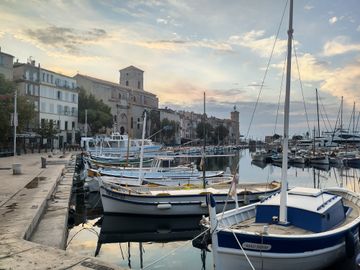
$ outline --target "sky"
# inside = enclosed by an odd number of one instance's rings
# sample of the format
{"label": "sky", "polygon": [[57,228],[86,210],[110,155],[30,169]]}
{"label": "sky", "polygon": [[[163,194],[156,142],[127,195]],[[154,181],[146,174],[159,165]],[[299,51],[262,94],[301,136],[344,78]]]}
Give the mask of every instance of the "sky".
{"label": "sky", "polygon": [[[206,114],[221,118],[228,118],[235,105],[240,114],[240,133],[248,138],[259,138],[276,133],[282,134],[284,89],[284,61],[286,54],[288,19],[288,0],[149,0],[111,1],[69,0],[65,1],[37,0],[32,1],[0,0],[0,44],[2,52],[9,53],[24,63],[30,57],[45,68],[71,76],[79,73],[115,82],[119,82],[119,69],[132,65],[144,70],[144,89],[158,95],[160,107],[203,113],[203,93],[206,93]],[[342,95],[344,99],[343,127],[349,127],[354,102],[360,103],[360,0],[294,0],[294,44],[293,48],[290,117],[290,134],[301,134],[312,131],[317,124],[315,89],[319,90],[320,125],[322,130],[329,130],[335,127]]]}

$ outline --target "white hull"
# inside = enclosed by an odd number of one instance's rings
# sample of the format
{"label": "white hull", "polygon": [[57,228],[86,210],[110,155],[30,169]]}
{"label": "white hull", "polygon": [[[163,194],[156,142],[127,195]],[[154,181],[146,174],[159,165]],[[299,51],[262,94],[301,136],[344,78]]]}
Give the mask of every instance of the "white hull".
{"label": "white hull", "polygon": [[[217,203],[216,209],[217,213],[222,211],[228,196],[228,188],[217,190],[213,188],[201,189],[176,190],[172,189],[157,189],[157,192],[153,194],[136,194],[136,189],[129,189],[118,187],[119,190],[128,190],[128,192],[117,192],[107,187],[101,186],[100,191],[103,208],[105,213],[137,214],[141,215],[199,215],[208,214],[208,210],[206,202],[206,193],[213,193]],[[279,185],[273,185],[272,190],[250,193],[245,195],[243,191],[238,190],[237,200],[240,205],[246,204],[260,200],[263,196],[267,196],[279,190]],[[235,201],[228,198],[226,210],[235,208]],[[247,190],[251,190],[250,186],[255,186],[250,184]]]}
{"label": "white hull", "polygon": [[[246,251],[247,256],[250,257],[251,262],[256,269],[271,270],[277,269],[286,270],[310,270],[321,269],[332,264],[341,258],[345,256],[345,243],[334,247],[324,249],[314,252],[287,254],[278,254],[270,253],[266,254],[258,252]],[[219,266],[217,269],[237,269],[246,270],[251,268],[242,251],[225,248],[218,248]]]}

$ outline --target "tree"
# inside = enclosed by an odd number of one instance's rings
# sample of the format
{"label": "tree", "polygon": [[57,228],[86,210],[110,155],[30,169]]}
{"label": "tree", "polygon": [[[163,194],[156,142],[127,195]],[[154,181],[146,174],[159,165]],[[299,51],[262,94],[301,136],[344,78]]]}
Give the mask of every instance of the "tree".
{"label": "tree", "polygon": [[175,144],[175,136],[179,128],[179,123],[173,120],[170,120],[166,118],[164,118],[161,122],[162,135],[163,141],[167,144]]}
{"label": "tree", "polygon": [[204,126],[205,124],[206,139],[209,143],[211,139],[212,141],[213,127],[208,123],[201,122],[197,125],[196,130],[197,136],[198,138],[203,140],[205,138],[204,133]]}
{"label": "tree", "polygon": [[[40,135],[42,140],[45,138],[50,141],[51,148],[53,148],[53,140],[58,131],[53,124],[53,121],[44,121],[41,126],[41,127],[37,129],[37,133]],[[47,150],[48,143],[47,141],[46,148]]]}
{"label": "tree", "polygon": [[92,134],[93,133],[97,133],[100,130],[104,128],[108,128],[112,127],[113,122],[113,118],[111,112],[111,108],[105,104],[102,100],[98,100],[91,94],[87,95],[85,90],[83,88],[79,88],[79,101],[78,105],[79,115],[79,122],[85,124],[85,110],[87,110],[87,122]]}
{"label": "tree", "polygon": [[229,132],[229,131],[225,126],[221,124],[222,125],[217,126],[214,131],[213,133],[214,137],[214,141],[218,142],[216,143],[219,144],[221,140],[221,142],[224,142],[224,139],[228,136]]}
{"label": "tree", "polygon": [[[14,111],[14,93],[17,88],[15,83],[9,80],[5,79],[4,75],[0,74],[0,132],[0,146],[7,147],[11,144],[10,139],[13,135],[13,128],[10,126],[11,116]],[[35,110],[33,102],[29,102],[25,96],[17,96],[17,102],[18,124],[17,130],[18,134],[23,132],[27,124],[34,120],[35,114]]]}
{"label": "tree", "polygon": [[160,137],[161,124],[160,119],[160,112],[157,110],[151,110],[148,114],[148,119],[150,130],[149,128],[150,132],[149,136],[152,136],[153,134],[157,134],[153,137],[152,138],[152,140],[157,141],[159,141],[159,139],[155,139]]}

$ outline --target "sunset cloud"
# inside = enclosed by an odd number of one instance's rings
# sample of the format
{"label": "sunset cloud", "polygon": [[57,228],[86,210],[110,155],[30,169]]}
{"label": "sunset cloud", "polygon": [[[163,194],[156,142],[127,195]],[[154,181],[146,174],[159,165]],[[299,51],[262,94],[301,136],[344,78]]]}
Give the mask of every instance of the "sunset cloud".
{"label": "sunset cloud", "polygon": [[324,46],[323,54],[326,56],[332,56],[336,55],[343,54],[354,51],[360,51],[360,43],[350,43],[350,38],[345,36],[340,36],[336,37],[332,40],[327,42]]}
{"label": "sunset cloud", "polygon": [[[230,44],[236,45],[248,48],[252,51],[258,54],[262,57],[269,57],[275,40],[275,36],[265,37],[265,31],[261,30],[257,31],[253,30],[252,31],[245,33],[242,35],[236,35],[230,36],[229,41]],[[274,55],[278,56],[283,54],[286,50],[287,41],[279,39],[277,42],[276,46],[274,50]]]}

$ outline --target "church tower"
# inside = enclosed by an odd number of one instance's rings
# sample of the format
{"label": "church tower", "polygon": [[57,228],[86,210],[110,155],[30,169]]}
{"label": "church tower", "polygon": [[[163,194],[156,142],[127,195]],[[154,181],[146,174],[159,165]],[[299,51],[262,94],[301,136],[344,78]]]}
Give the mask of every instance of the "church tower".
{"label": "church tower", "polygon": [[239,113],[236,108],[236,106],[234,106],[234,110],[231,113],[231,127],[232,125],[231,135],[233,143],[237,145],[240,143],[240,132],[239,127],[240,129],[239,122]]}
{"label": "church tower", "polygon": [[120,85],[124,86],[129,87],[135,90],[144,90],[144,80],[143,75],[144,71],[140,70],[140,69],[133,66],[130,66],[123,69],[119,70],[120,74]]}

